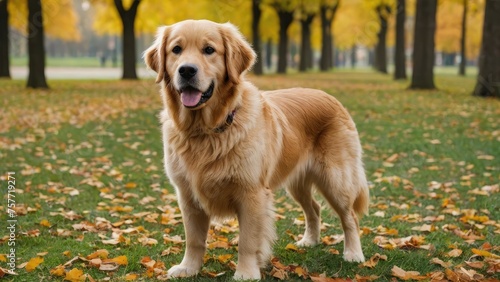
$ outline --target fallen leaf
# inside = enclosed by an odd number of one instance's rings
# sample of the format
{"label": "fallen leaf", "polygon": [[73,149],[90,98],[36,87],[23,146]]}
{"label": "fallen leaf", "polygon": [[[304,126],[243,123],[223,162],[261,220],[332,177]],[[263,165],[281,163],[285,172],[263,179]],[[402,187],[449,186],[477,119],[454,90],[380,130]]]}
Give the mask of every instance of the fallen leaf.
{"label": "fallen leaf", "polygon": [[72,282],[80,282],[85,281],[86,278],[82,270],[81,270],[77,268],[74,268],[72,269],[66,273],[66,275],[64,279],[66,282],[66,280]]}
{"label": "fallen leaf", "polygon": [[226,254],[224,255],[219,255],[217,258],[218,261],[222,264],[224,264],[228,262],[233,256],[232,254]]}
{"label": "fallen leaf", "polygon": [[432,260],[431,258],[431,263],[437,264],[445,268],[448,268],[452,266],[452,263],[450,262],[445,262],[438,258],[433,258]]}
{"label": "fallen leaf", "polygon": [[497,259],[500,259],[500,256],[484,250],[480,250],[475,248],[472,248],[472,252],[477,255],[480,256],[489,258],[487,257],[489,257]]}
{"label": "fallen leaf", "polygon": [[64,266],[60,265],[59,265],[55,268],[50,270],[50,274],[55,276],[62,277],[66,275],[66,272]]}
{"label": "fallen leaf", "polygon": [[367,261],[361,264],[360,266],[363,267],[373,268],[378,264],[379,260],[383,260],[385,261],[387,260],[387,256],[385,255],[381,255],[378,253],[376,253]]}
{"label": "fallen leaf", "polygon": [[446,254],[446,256],[451,257],[457,257],[461,256],[461,255],[463,251],[460,249],[454,249],[450,251]]}
{"label": "fallen leaf", "polygon": [[91,254],[86,257],[89,260],[96,258],[107,259],[109,254],[109,251],[105,249],[100,249]]}
{"label": "fallen leaf", "polygon": [[31,260],[27,263],[25,268],[27,272],[30,272],[36,269],[36,267],[44,261],[45,260],[41,257],[35,257],[31,259],[29,259]]}
{"label": "fallen leaf", "polygon": [[115,258],[111,259],[104,260],[103,262],[104,264],[111,263],[115,263],[119,265],[126,265],[128,264],[128,260],[126,256],[122,255],[124,256],[119,256]]}
{"label": "fallen leaf", "polygon": [[415,271],[406,271],[402,269],[397,266],[393,266],[392,270],[391,268],[392,274],[392,275],[399,278],[403,280],[421,280],[428,279],[428,277],[426,276],[421,276],[419,272]]}
{"label": "fallen leaf", "polygon": [[42,219],[44,220],[41,220],[39,224],[45,227],[50,227],[51,225],[51,223],[46,219]]}

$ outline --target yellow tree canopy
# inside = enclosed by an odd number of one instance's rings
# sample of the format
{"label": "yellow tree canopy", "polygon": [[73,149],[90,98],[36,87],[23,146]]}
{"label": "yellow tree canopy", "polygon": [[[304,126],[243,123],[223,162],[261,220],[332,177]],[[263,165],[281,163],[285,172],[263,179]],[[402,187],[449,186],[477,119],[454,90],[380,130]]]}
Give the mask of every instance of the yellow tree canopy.
{"label": "yellow tree canopy", "polygon": [[[247,36],[251,34],[251,13],[249,13],[251,2],[246,0],[220,1],[201,0],[197,1],[161,0],[149,0],[140,2],[138,9],[135,25],[137,34],[155,34],[158,26],[172,24],[176,22],[188,19],[207,19],[219,22],[231,22],[240,27],[242,32]],[[113,0],[92,0],[90,1],[95,11],[95,17],[93,21],[93,29],[99,34],[121,34],[122,26],[119,16],[114,4]],[[126,10],[130,7],[132,0],[124,0],[124,6]]]}
{"label": "yellow tree canopy", "polygon": [[[440,2],[437,14],[436,43],[436,50],[449,53],[455,53],[460,51],[460,46],[462,19],[462,13],[464,8],[462,0],[448,0]],[[483,17],[484,17],[484,1],[480,0],[473,0],[468,3],[467,23],[466,30],[466,56],[469,58],[476,58],[479,53],[481,41]]]}
{"label": "yellow tree canopy", "polygon": [[[75,11],[71,0],[42,0],[43,23],[45,34],[48,36],[68,41],[81,41],[81,35],[78,28],[78,17]],[[11,26],[23,34],[27,35],[28,12],[27,1],[16,0],[18,1],[8,1],[9,25]]]}

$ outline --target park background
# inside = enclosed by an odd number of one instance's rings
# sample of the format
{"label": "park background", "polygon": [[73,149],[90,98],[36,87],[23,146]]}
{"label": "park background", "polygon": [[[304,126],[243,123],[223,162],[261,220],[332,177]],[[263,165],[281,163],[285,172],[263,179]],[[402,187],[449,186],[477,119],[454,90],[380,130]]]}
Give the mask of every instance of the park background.
{"label": "park background", "polygon": [[[458,281],[497,281],[500,270],[500,161],[500,88],[499,0],[220,0],[216,1],[128,0],[0,0],[0,136],[1,224],[15,218],[15,228],[0,232],[0,277],[8,281],[153,281],[162,280],[167,269],[182,260],[184,233],[175,195],[163,172],[161,139],[158,116],[162,106],[152,70],[147,70],[141,58],[143,52],[153,41],[158,27],[186,19],[205,19],[236,24],[260,56],[247,78],[263,90],[293,87],[319,88],[335,96],[347,107],[360,132],[371,196],[370,214],[360,221],[365,264],[347,263],[342,260],[342,231],[338,218],[324,207],[321,245],[306,250],[292,245],[303,233],[304,219],[299,208],[282,191],[275,194],[278,235],[273,259],[263,273],[264,280],[367,281],[407,280]],[[226,281],[232,277],[237,256],[237,221],[231,220],[214,225],[209,232],[206,262],[199,276],[188,281]]]}

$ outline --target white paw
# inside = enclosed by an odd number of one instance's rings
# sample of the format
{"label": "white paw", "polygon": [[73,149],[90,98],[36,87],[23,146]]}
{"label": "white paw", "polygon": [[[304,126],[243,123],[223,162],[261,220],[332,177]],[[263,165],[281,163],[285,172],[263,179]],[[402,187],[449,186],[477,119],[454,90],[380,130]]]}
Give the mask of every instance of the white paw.
{"label": "white paw", "polygon": [[188,267],[181,265],[175,265],[168,270],[167,275],[168,278],[178,278],[189,277],[197,275],[199,271],[199,269],[196,269]]}
{"label": "white paw", "polygon": [[234,275],[234,280],[260,280],[261,278],[260,268],[252,271],[243,271],[237,270]]}
{"label": "white paw", "polygon": [[316,246],[319,242],[319,241],[312,238],[306,237],[303,238],[295,243],[296,246],[301,247],[311,247]]}
{"label": "white paw", "polygon": [[364,262],[365,260],[365,258],[362,252],[357,252],[345,251],[343,256],[345,261],[352,262]]}

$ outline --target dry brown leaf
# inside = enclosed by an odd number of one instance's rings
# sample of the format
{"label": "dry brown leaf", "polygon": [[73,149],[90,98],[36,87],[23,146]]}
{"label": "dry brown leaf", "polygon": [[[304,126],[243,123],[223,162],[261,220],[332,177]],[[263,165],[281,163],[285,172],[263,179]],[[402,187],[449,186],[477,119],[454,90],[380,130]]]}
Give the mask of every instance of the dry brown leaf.
{"label": "dry brown leaf", "polygon": [[460,249],[454,249],[450,251],[446,254],[446,256],[451,257],[457,257],[461,256],[461,255],[463,251]]}
{"label": "dry brown leaf", "polygon": [[378,253],[376,253],[367,261],[361,264],[360,266],[363,267],[373,268],[378,264],[379,260],[387,260],[387,256],[386,255],[382,255]]}
{"label": "dry brown leaf", "polygon": [[438,258],[433,258],[432,260],[431,258],[431,263],[437,264],[445,268],[448,268],[452,266],[452,263],[450,262],[445,262]]}
{"label": "dry brown leaf", "polygon": [[392,270],[391,268],[392,274],[392,275],[399,278],[403,280],[421,280],[428,279],[428,277],[426,276],[421,276],[419,272],[415,271],[406,271],[402,269],[397,266],[393,266]]}

